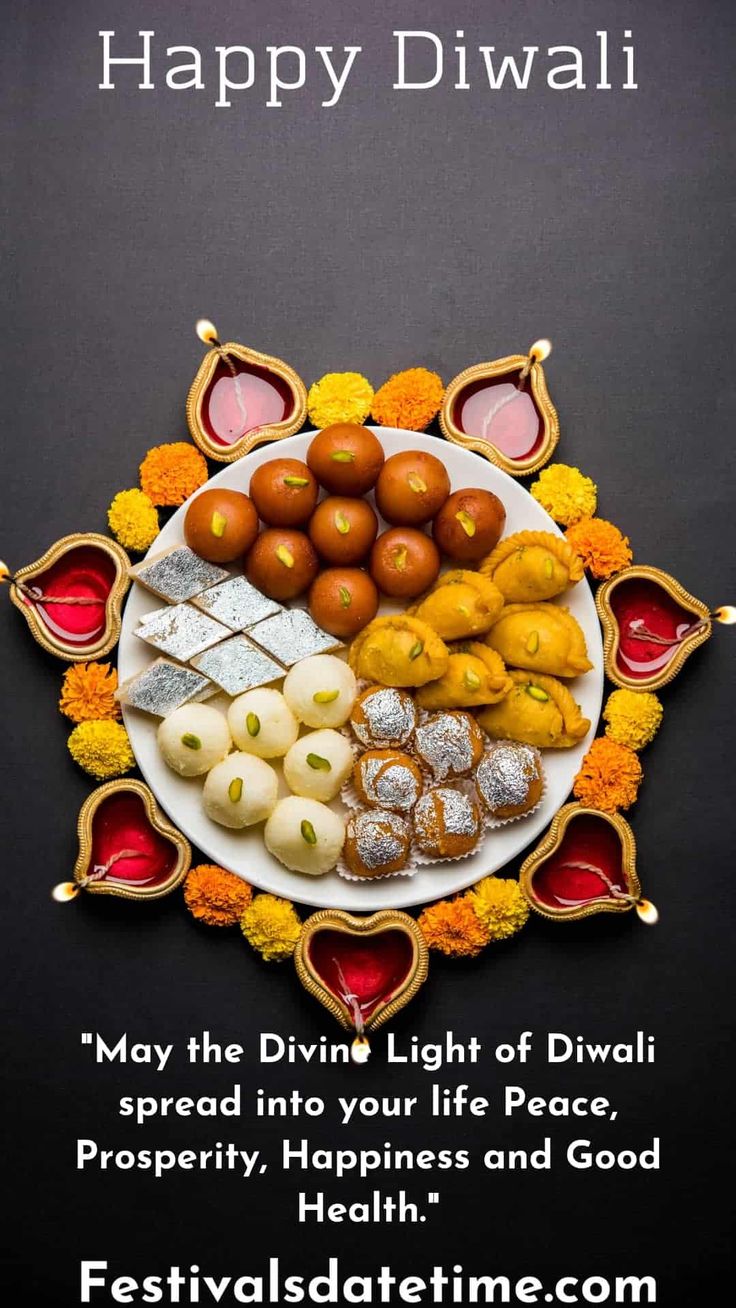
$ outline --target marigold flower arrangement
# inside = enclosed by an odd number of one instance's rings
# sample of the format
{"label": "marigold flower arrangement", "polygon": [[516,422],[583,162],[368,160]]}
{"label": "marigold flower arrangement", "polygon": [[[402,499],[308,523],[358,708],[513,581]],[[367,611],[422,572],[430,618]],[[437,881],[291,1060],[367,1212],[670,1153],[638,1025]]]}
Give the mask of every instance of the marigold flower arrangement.
{"label": "marigold flower arrangement", "polygon": [[208,471],[205,457],[193,446],[183,441],[159,445],[149,450],[140,466],[140,479],[141,489],[153,505],[168,506],[180,506],[208,480]]}
{"label": "marigold flower arrangement", "polygon": [[451,900],[443,900],[425,908],[418,918],[418,924],[430,948],[450,957],[476,957],[491,940],[491,928],[480,919],[468,897],[464,896]]}
{"label": "marigold flower arrangement", "polygon": [[100,781],[123,775],[134,766],[135,760],[127,732],[122,723],[109,720],[83,721],[73,729],[67,742],[69,751],[75,762],[90,775]]}
{"label": "marigold flower arrangement", "polygon": [[636,751],[641,750],[654,739],[663,718],[663,707],[657,696],[651,692],[619,689],[611,692],[603,711],[603,717],[606,724],[606,735],[613,740]]}
{"label": "marigold flower arrangement", "polygon": [[636,801],[643,774],[640,761],[633,749],[606,736],[595,739],[584,757],[573,787],[574,796],[584,805],[607,812],[628,808]]}
{"label": "marigold flower arrangement", "polygon": [[259,952],[265,961],[284,961],[292,956],[301,932],[301,921],[291,901],[269,894],[258,894],[241,915],[240,924],[243,934],[250,945]]}
{"label": "marigold flower arrangement", "polygon": [[186,906],[194,918],[209,926],[228,927],[238,923],[253,897],[253,890],[249,883],[233,873],[216,865],[202,864],[190,869],[184,884],[184,897]]}
{"label": "marigold flower arrangement", "polygon": [[613,524],[604,519],[596,517],[586,517],[571,525],[565,533],[568,542],[580,557],[585,567],[595,579],[606,579],[620,571],[631,563],[633,557],[628,538]]}
{"label": "marigold flower arrangement", "polygon": [[141,490],[136,488],[119,492],[114,498],[108,510],[108,524],[113,535],[124,548],[132,552],[143,553],[151,546],[159,531],[159,521],[156,509],[150,498]]}
{"label": "marigold flower arrangement", "polygon": [[513,879],[490,876],[484,878],[474,886],[467,897],[480,921],[488,928],[492,942],[503,940],[515,935],[526,923],[530,912],[529,907],[517,881]]}
{"label": "marigold flower arrangement", "polygon": [[86,721],[120,718],[120,707],[114,696],[118,685],[117,671],[108,663],[92,663],[72,664],[64,674],[59,702],[59,711],[73,722],[78,724]]}
{"label": "marigold flower arrangement", "polygon": [[357,372],[327,373],[312,385],[308,394],[308,415],[314,426],[321,429],[340,422],[363,424],[370,412],[374,394],[372,384],[363,376]]}
{"label": "marigold flower arrangement", "polygon": [[436,416],[441,406],[444,393],[444,385],[438,374],[420,366],[397,373],[390,377],[375,394],[372,406],[372,415],[380,425],[419,431],[423,431]]}
{"label": "marigold flower arrangement", "polygon": [[550,515],[557,522],[568,527],[583,518],[594,517],[597,505],[597,488],[594,482],[577,468],[561,464],[551,464],[542,470],[538,479],[530,487],[530,494]]}

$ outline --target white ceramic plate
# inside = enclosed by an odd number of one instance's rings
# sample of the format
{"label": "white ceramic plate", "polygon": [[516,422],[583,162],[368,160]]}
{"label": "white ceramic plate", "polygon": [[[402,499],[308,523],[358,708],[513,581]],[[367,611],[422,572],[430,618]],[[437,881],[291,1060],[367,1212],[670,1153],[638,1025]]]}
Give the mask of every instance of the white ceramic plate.
{"label": "white ceramic plate", "polygon": [[[490,833],[480,853],[461,860],[422,867],[411,877],[396,877],[370,882],[349,882],[332,872],[318,879],[294,873],[281,866],[264,848],[261,827],[237,833],[209,821],[201,805],[202,779],[182,779],[165,766],[155,744],[158,720],[126,708],[124,718],[140,770],[169,818],[209,859],[236,872],[260,888],[311,905],[357,910],[406,907],[453,894],[509,863],[547,827],[555,812],[566,801],[583,754],[595,732],[600,712],[603,686],[602,640],[592,594],[584,580],[562,597],[584,631],[593,670],[571,684],[572,691],[592,725],[590,736],[575,749],[545,752],[546,794],[535,814]],[[409,448],[423,449],[443,459],[454,489],[476,486],[495,492],[507,508],[506,535],[523,529],[560,532],[521,484],[477,455],[438,438],[390,428],[376,428],[387,455]],[[125,607],[119,650],[119,675],[121,682],[143,669],[156,656],[154,650],[134,634],[140,617],[162,606],[161,600],[136,584],[132,587]],[[252,470],[276,456],[304,458],[314,433],[306,432],[260,448],[216,474],[208,484],[247,491]],[[183,542],[184,506],[171,517],[150,550],[152,554]],[[289,793],[281,780],[282,793]]]}

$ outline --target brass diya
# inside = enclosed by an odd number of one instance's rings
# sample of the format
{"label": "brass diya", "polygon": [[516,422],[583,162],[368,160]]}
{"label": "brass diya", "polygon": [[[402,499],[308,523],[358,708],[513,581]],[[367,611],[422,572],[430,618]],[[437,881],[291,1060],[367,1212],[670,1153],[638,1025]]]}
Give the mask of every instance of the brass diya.
{"label": "brass diya", "polygon": [[550,460],[559,438],[559,419],[548,393],[542,363],[551,351],[550,341],[540,340],[532,345],[527,355],[514,355],[469,367],[453,379],[446,389],[439,417],[441,430],[447,439],[482,455],[511,475],[518,477],[534,473]]}
{"label": "brass diya", "polygon": [[623,817],[571,802],[560,809],[543,839],[521,866],[520,886],[531,908],[540,915],[555,921],[573,921],[601,912],[627,912],[634,908],[641,919],[650,925],[657,921],[657,912],[653,905],[642,898],[636,866],[636,847],[633,832]]}
{"label": "brass diya", "polygon": [[713,617],[727,621],[718,611],[713,615],[706,605],[687,592],[678,581],[658,568],[645,565],[632,565],[600,585],[596,595],[596,605],[604,635],[604,662],[607,676],[617,687],[653,691],[669,683],[677,674],[690,654],[711,636]]}
{"label": "brass diya", "polygon": [[283,361],[234,342],[220,343],[216,329],[207,319],[197,322],[197,333],[202,341],[211,347],[200,365],[189,392],[186,407],[187,421],[192,438],[206,456],[218,462],[229,463],[239,459],[263,442],[278,440],[296,433],[303,425],[307,412],[307,393],[305,385],[293,368]]}
{"label": "brass diya", "polygon": [[128,899],[149,900],[161,898],[181,884],[191,864],[191,849],[188,841],[163,815],[147,785],[135,779],[118,779],[99,786],[82,805],[77,824],[79,851],[73,873],[74,880],[54,887],[53,896],[59,902],[71,901],[82,889],[94,894],[108,894]]}
{"label": "brass diya", "polygon": [[376,1029],[389,1020],[415,996],[428,975],[428,948],[421,932],[412,916],[396,910],[383,910],[366,917],[357,917],[343,910],[327,909],[313,914],[305,923],[295,951],[295,964],[300,983],[348,1030],[354,1030],[353,1059],[361,1063],[368,1056],[369,1048],[365,1033]]}
{"label": "brass diya", "polygon": [[11,600],[24,616],[35,639],[48,652],[67,661],[80,661],[101,658],[115,646],[120,636],[122,602],[130,582],[128,575],[130,561],[124,549],[108,537],[94,533],[75,533],[58,540],[37,560],[9,576]]}

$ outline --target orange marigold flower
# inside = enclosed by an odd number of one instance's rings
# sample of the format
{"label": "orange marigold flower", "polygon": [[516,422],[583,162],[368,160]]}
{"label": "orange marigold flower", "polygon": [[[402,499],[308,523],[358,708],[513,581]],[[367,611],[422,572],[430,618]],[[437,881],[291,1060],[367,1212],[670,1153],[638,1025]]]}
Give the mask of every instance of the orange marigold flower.
{"label": "orange marigold flower", "polygon": [[422,367],[418,367],[399,372],[388,379],[374,395],[371,414],[380,425],[418,431],[424,430],[439,412],[444,392],[444,385],[439,375]]}
{"label": "orange marigold flower", "polygon": [[92,720],[116,719],[120,717],[120,707],[114,696],[118,686],[117,671],[108,663],[93,663],[72,664],[66,671],[63,679],[59,703],[60,712],[76,724]]}
{"label": "orange marigold flower", "polygon": [[225,927],[235,925],[252,900],[253,892],[251,885],[232,872],[215,865],[202,864],[190,869],[184,884],[184,897],[187,908],[196,919],[209,925]]}
{"label": "orange marigold flower", "polygon": [[425,908],[417,921],[429,947],[451,957],[476,957],[490,941],[491,935],[489,926],[480,920],[467,898],[458,898],[451,901],[444,900]]}
{"label": "orange marigold flower", "polygon": [[583,760],[573,786],[573,793],[582,804],[608,812],[628,808],[636,801],[643,774],[640,761],[636,753],[628,746],[604,736],[593,741]]}
{"label": "orange marigold flower", "polygon": [[607,520],[596,517],[586,517],[571,525],[565,533],[567,540],[580,557],[585,568],[597,579],[607,579],[624,568],[631,562],[633,557],[628,538],[624,536],[616,526]]}
{"label": "orange marigold flower", "polygon": [[149,450],[140,466],[140,482],[142,490],[154,505],[165,506],[177,506],[182,504],[208,480],[207,464],[201,452],[187,442],[175,442],[161,445]]}

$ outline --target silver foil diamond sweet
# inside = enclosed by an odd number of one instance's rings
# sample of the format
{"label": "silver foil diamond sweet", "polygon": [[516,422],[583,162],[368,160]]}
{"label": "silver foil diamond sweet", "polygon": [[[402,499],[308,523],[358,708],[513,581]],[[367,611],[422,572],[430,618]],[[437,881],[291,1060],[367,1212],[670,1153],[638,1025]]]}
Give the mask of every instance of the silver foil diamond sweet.
{"label": "silver foil diamond sweet", "polygon": [[235,632],[243,631],[263,620],[281,611],[282,607],[278,602],[266,596],[256,588],[244,577],[239,576],[231,578],[204,591],[193,600],[196,606]]}
{"label": "silver foil diamond sweet", "polygon": [[230,696],[236,696],[250,689],[265,685],[285,676],[285,669],[267,654],[242,635],[236,635],[199,655],[192,660],[193,666],[208,677]]}
{"label": "silver foil diamond sweet", "polygon": [[190,668],[183,667],[166,659],[157,659],[140,673],[128,679],[117,689],[116,699],[124,705],[164,718],[175,709],[194,700],[205,699],[217,690],[206,676]]}
{"label": "silver foil diamond sweet", "polygon": [[130,576],[155,594],[173,604],[193,598],[207,588],[227,580],[230,574],[226,570],[203,559],[186,546],[179,546],[166,551],[129,569]]}
{"label": "silver foil diamond sweet", "polygon": [[182,662],[187,662],[196,655],[228,637],[230,633],[228,628],[189,604],[183,603],[158,612],[136,629],[136,635],[162,652]]}
{"label": "silver foil diamond sweet", "polygon": [[249,637],[288,668],[310,656],[328,652],[341,647],[343,643],[317,626],[305,610],[294,609],[281,612],[259,623],[248,631]]}

